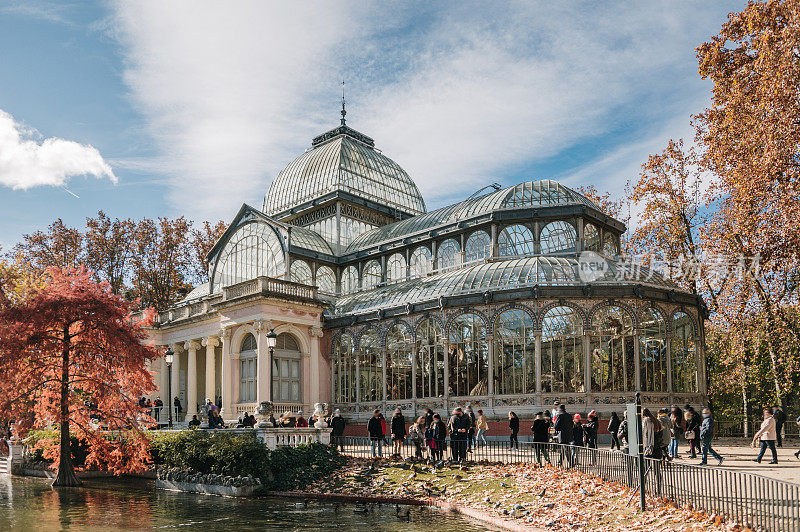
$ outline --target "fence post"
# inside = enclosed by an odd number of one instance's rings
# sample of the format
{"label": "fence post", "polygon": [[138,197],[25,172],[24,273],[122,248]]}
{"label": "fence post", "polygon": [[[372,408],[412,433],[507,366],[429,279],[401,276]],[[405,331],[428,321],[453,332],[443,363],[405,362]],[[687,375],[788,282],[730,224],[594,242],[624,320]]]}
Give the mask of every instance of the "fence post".
{"label": "fence post", "polygon": [[636,426],[638,434],[638,449],[637,454],[639,481],[640,503],[640,508],[643,513],[646,509],[645,492],[645,471],[643,451],[644,450],[643,441],[642,415],[641,398],[641,394],[637,390],[636,397]]}

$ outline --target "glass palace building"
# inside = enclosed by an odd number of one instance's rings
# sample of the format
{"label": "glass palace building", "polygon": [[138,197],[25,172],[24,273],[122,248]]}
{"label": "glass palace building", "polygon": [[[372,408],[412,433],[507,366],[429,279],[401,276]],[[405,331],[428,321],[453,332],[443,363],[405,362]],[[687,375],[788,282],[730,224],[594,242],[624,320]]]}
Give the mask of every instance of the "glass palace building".
{"label": "glass palace building", "polygon": [[[407,415],[430,407],[439,412],[470,404],[495,418],[548,408],[558,399],[574,412],[619,410],[640,389],[645,404],[705,403],[703,333],[699,299],[654,272],[640,271],[632,277],[618,255],[625,226],[578,192],[551,180],[531,181],[500,189],[490,188],[458,203],[429,212],[412,178],[395,162],[376,149],[372,138],[342,125],[313,139],[311,148],[291,162],[273,181],[259,209],[244,204],[210,255],[210,282],[193,290],[186,299],[159,316],[151,335],[157,344],[171,346],[176,353],[170,393],[165,368],[157,367],[161,397],[179,396],[189,416],[208,398],[222,400],[224,418],[232,419],[267,399],[280,411],[306,409],[315,402],[328,402],[353,419],[366,419],[374,409],[403,408]],[[270,351],[266,335],[272,329],[278,334],[277,345]],[[586,272],[588,262],[601,267]]]}

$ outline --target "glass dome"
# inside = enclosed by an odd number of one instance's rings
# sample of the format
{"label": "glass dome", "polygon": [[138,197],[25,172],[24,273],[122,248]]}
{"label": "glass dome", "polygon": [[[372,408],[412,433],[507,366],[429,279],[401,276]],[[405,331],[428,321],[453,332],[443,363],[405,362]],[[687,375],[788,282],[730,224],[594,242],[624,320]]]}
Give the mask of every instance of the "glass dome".
{"label": "glass dome", "polygon": [[426,212],[424,201],[417,187],[408,175],[398,164],[375,149],[372,139],[346,126],[341,126],[314,139],[312,149],[299,156],[282,170],[272,183],[264,199],[262,210],[267,215],[278,216],[290,209],[322,197],[332,192],[343,191],[396,209],[408,215],[417,215]]}

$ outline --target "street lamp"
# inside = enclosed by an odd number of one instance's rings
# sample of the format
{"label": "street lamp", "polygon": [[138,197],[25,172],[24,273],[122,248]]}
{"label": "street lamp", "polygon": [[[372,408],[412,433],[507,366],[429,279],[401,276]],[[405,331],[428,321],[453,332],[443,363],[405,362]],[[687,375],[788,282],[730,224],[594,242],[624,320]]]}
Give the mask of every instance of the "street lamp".
{"label": "street lamp", "polygon": [[274,349],[276,345],[277,341],[277,335],[272,328],[266,335],[267,346],[269,349],[270,358],[269,362],[271,370],[270,371],[270,396],[269,400],[274,403],[275,402],[273,386],[274,378],[272,374],[273,367],[274,353]]}
{"label": "street lamp", "polygon": [[168,347],[165,353],[165,361],[167,365],[168,369],[168,382],[167,401],[167,405],[169,414],[168,421],[168,426],[171,430],[172,426],[172,419],[171,380],[171,368],[173,361],[174,353],[170,347]]}

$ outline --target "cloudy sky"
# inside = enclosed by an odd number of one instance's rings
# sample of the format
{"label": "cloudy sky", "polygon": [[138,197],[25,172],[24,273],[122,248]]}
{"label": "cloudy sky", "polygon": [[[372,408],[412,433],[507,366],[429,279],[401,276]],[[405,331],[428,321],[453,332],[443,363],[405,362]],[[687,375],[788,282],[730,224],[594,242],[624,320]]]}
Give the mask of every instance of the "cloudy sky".
{"label": "cloudy sky", "polygon": [[689,118],[707,103],[709,84],[697,77],[694,47],[717,32],[729,12],[741,9],[746,2],[557,3],[553,2],[121,2],[77,3],[6,0],[0,4],[0,245],[7,249],[24,234],[42,228],[58,217],[77,226],[100,209],[118,217],[171,216],[230,220],[243,201],[257,206],[277,172],[310,145],[312,137],[338,124],[341,80],[347,81],[348,124],[374,138],[378,148],[405,168],[420,187],[430,209],[460,200],[487,183],[513,184],[528,179],[555,178],[569,185],[589,184],[618,195],[650,153],[659,150],[669,138],[690,137]]}

